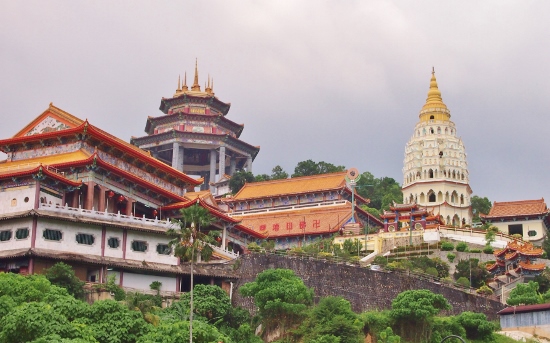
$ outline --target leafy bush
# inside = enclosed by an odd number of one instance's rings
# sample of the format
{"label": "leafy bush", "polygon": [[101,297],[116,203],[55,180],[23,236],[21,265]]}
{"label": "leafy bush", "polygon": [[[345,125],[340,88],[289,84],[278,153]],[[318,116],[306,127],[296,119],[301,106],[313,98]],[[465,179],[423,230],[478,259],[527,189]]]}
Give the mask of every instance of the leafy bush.
{"label": "leafy bush", "polygon": [[76,276],[72,267],[62,262],[58,262],[50,268],[45,271],[45,275],[48,280],[54,285],[67,289],[67,291],[77,299],[82,299],[84,296],[84,292],[83,287],[86,283],[82,281]]}
{"label": "leafy bush", "polygon": [[447,258],[449,261],[449,262],[453,263],[454,259],[455,261],[456,256],[455,254],[449,253],[448,255],[447,253]]}
{"label": "leafy bush", "polygon": [[425,273],[431,275],[435,277],[438,277],[438,273],[437,269],[433,267],[430,267],[426,269]]}
{"label": "leafy bush", "polygon": [[466,338],[473,340],[483,340],[487,341],[490,339],[495,328],[494,324],[488,321],[486,315],[481,313],[477,313],[466,311],[457,316],[457,320],[466,331]]}
{"label": "leafy bush", "polygon": [[481,295],[492,295],[493,293],[492,289],[485,285],[482,286],[476,290],[476,294],[477,293]]}
{"label": "leafy bush", "polygon": [[459,242],[456,246],[456,250],[460,252],[464,252],[467,251],[468,247],[468,245],[464,242]]}
{"label": "leafy bush", "polygon": [[454,245],[450,242],[443,242],[441,245],[441,250],[446,251],[450,251],[454,250]]}
{"label": "leafy bush", "polygon": [[470,281],[465,277],[461,277],[455,282],[458,284],[464,287],[470,287]]}
{"label": "leafy bush", "polygon": [[483,251],[480,249],[470,249],[469,251],[472,253],[480,253]]}
{"label": "leafy bush", "polygon": [[247,249],[252,252],[259,252],[261,251],[261,247],[256,243],[254,242],[252,242],[248,244]]}
{"label": "leafy bush", "polygon": [[494,250],[491,246],[487,246],[483,249],[483,253],[488,254],[493,254]]}

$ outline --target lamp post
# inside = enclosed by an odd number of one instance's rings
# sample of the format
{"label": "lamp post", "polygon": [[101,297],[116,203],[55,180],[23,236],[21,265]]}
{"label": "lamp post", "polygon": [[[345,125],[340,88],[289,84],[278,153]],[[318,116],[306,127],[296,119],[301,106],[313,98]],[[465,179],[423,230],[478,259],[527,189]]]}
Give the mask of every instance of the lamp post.
{"label": "lamp post", "polygon": [[466,343],[464,340],[464,339],[459,336],[455,335],[451,335],[444,337],[441,341],[440,343],[442,343],[447,340],[453,338],[459,339],[461,342]]}

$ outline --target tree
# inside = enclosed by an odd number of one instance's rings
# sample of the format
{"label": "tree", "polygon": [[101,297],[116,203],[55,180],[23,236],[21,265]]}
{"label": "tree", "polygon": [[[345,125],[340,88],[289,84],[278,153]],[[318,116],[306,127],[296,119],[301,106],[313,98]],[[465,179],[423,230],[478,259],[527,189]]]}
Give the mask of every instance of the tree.
{"label": "tree", "polygon": [[449,310],[451,307],[447,300],[440,294],[436,294],[428,290],[410,290],[400,293],[392,302],[392,308],[390,315],[396,322],[397,326],[401,329],[400,337],[406,337],[410,340],[416,342],[424,340],[429,342],[430,320],[442,310]]}
{"label": "tree", "polygon": [[231,176],[231,178],[229,182],[229,187],[232,193],[234,194],[238,193],[245,183],[250,183],[255,181],[254,175],[250,172],[241,170],[236,172]]}
{"label": "tree", "polygon": [[287,179],[289,176],[287,172],[283,170],[281,166],[279,164],[272,169],[271,179],[274,180],[283,179]]}
{"label": "tree", "polygon": [[467,311],[462,313],[456,317],[457,322],[466,330],[466,337],[471,340],[476,340],[487,341],[492,337],[492,332],[496,329],[494,324],[488,321],[486,315],[481,313],[476,313]]}
{"label": "tree", "polygon": [[403,199],[403,196],[400,184],[395,181],[395,179],[388,177],[375,178],[373,174],[367,171],[362,173],[361,177],[357,183],[357,191],[359,195],[370,200],[369,207],[374,208],[380,211],[384,209],[389,209],[389,207],[393,202],[402,203]]}
{"label": "tree", "polygon": [[169,243],[170,247],[175,247],[174,251],[174,255],[182,259],[190,262],[190,303],[189,328],[190,342],[192,342],[193,308],[193,264],[199,255],[207,262],[212,255],[212,249],[209,244],[215,244],[219,232],[213,231],[206,233],[201,231],[201,227],[206,227],[212,224],[214,220],[207,209],[196,204],[180,211],[182,218],[175,223],[179,226],[179,230],[171,229],[166,233],[173,238]]}
{"label": "tree", "polygon": [[472,258],[468,260],[459,260],[456,266],[456,270],[454,274],[454,278],[458,280],[460,277],[464,277],[470,280],[471,286],[475,288],[479,288],[489,276],[489,274],[483,264],[479,264],[479,259]]}
{"label": "tree", "polygon": [[473,216],[473,221],[475,222],[479,222],[480,220],[480,214],[488,214],[492,207],[491,201],[486,197],[482,198],[476,195],[475,195],[471,197],[471,205]]}
{"label": "tree", "polygon": [[46,278],[53,284],[66,289],[72,295],[76,298],[81,299],[84,297],[84,292],[83,287],[86,283],[77,278],[72,267],[62,262],[59,262],[54,265],[46,270],[45,273]]}
{"label": "tree", "polygon": [[254,177],[254,182],[260,182],[267,181],[271,180],[271,179],[270,175],[264,174],[259,174]]}
{"label": "tree", "polygon": [[298,323],[305,317],[307,308],[312,304],[313,294],[313,290],[305,286],[303,282],[292,270],[282,269],[270,269],[258,274],[255,281],[247,283],[240,288],[239,290],[243,296],[249,296],[254,298],[254,302],[258,308],[258,313],[266,330],[266,334],[278,328],[282,336],[284,337],[288,328]]}
{"label": "tree", "polygon": [[292,177],[306,176],[322,174],[338,172],[345,170],[345,166],[336,166],[330,163],[322,161],[318,163],[314,162],[314,161],[310,159],[308,160],[299,162],[295,168],[294,172],[292,175]]}
{"label": "tree", "polygon": [[352,311],[350,303],[341,297],[325,297],[320,300],[319,304],[312,309],[307,319],[302,324],[298,332],[303,334],[306,342],[319,340],[324,336],[330,335],[338,338],[340,342],[353,343],[358,343],[364,340],[361,334],[361,330],[363,326],[362,322],[358,320],[359,316]]}
{"label": "tree", "polygon": [[[227,293],[218,286],[210,285],[199,285],[201,284],[195,286],[193,291],[194,301],[194,309],[195,313],[206,319],[210,322],[214,323],[214,322],[224,318],[231,310],[231,302]],[[190,304],[190,294],[187,293],[182,296],[181,301],[187,304]]]}
{"label": "tree", "polygon": [[511,291],[508,299],[507,300],[507,304],[512,306],[517,305],[527,305],[538,304],[543,303],[543,299],[541,295],[538,291],[539,287],[538,283],[533,281],[529,281],[526,285],[525,283],[519,284]]}

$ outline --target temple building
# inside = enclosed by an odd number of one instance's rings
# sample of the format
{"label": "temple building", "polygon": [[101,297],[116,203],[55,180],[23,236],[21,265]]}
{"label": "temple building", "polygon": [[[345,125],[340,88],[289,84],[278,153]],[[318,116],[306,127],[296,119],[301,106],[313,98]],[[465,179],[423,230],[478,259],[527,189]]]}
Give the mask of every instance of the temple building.
{"label": "temple building", "polygon": [[437,229],[441,223],[441,220],[439,216],[429,212],[424,208],[420,208],[415,202],[407,204],[397,204],[395,203],[391,206],[389,211],[385,211],[380,217],[383,221],[383,229],[386,232],[401,231],[408,231],[411,227],[414,230]]}
{"label": "temple building", "polygon": [[182,84],[178,79],[178,86],[172,98],[161,98],[160,110],[165,114],[158,117],[148,117],[145,128],[146,136],[132,138],[131,143],[143,149],[151,152],[152,156],[188,175],[196,175],[204,178],[206,182],[202,186],[202,190],[210,188],[226,174],[233,175],[236,170],[243,169],[252,172],[252,163],[261,148],[249,144],[239,139],[245,125],[236,123],[226,118],[231,104],[220,101],[215,95],[213,88],[213,79],[209,78],[202,91],[198,79],[198,69],[196,65],[193,83],[190,90],[187,85],[186,74]]}
{"label": "temple building", "polygon": [[457,131],[455,125],[450,119],[451,115],[449,110],[443,102],[436,78],[433,70],[426,102],[419,113],[419,121],[415,127],[413,135],[406,145],[403,172],[403,184],[402,188],[404,204],[417,204],[421,207],[440,216],[446,225],[463,226],[472,222],[471,199],[472,190],[469,185],[469,176],[465,148],[461,138],[457,136]]}
{"label": "temple building", "polygon": [[504,233],[511,235],[517,234],[521,236],[523,240],[532,242],[540,245],[546,236],[550,226],[550,217],[549,210],[543,198],[535,200],[530,200],[503,202],[494,202],[489,214],[481,214],[480,218],[483,223],[490,223]]}
{"label": "temple building", "polygon": [[[336,173],[324,174],[261,182],[247,183],[234,197],[221,199],[228,205],[230,211],[229,216],[240,221],[240,224],[248,229],[262,239],[275,241],[275,249],[285,249],[300,246],[309,243],[318,238],[326,238],[338,233],[350,222],[358,223],[361,228],[378,230],[383,226],[381,221],[362,209],[361,205],[368,204],[368,200],[356,195],[352,221],[352,192],[346,183],[346,171]],[[232,236],[232,240],[236,242],[241,239],[243,246],[246,242],[240,237]]]}
{"label": "temple building", "polygon": [[[170,219],[178,216],[177,212],[168,210],[170,205],[177,204],[178,209],[197,204],[208,209],[216,220],[209,229],[220,230],[219,244],[213,247],[215,259],[228,260],[235,258],[239,252],[227,247],[229,241],[228,230],[240,229],[239,222],[220,211],[211,195],[192,191],[205,180],[190,177],[181,171],[152,157],[150,153],[113,136],[88,122],[80,119],[50,104],[46,110],[13,137],[0,140],[0,151],[7,153],[7,159],[0,162],[0,271],[27,273],[39,273],[59,261],[70,264],[79,278],[92,282],[106,282],[107,275],[114,275],[120,286],[147,291],[152,281],[161,281],[163,292],[177,292],[189,287],[189,264],[181,263],[173,254],[166,231],[174,225]],[[199,283],[215,283],[226,287],[232,275],[225,270],[198,266],[195,272]]]}

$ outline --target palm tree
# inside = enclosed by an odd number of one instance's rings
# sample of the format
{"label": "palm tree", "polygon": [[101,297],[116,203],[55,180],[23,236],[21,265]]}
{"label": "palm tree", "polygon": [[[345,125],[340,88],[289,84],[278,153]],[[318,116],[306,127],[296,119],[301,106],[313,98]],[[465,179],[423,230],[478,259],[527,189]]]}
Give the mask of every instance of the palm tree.
{"label": "palm tree", "polygon": [[185,261],[190,261],[190,313],[189,317],[190,327],[190,336],[189,341],[192,343],[193,300],[193,264],[199,256],[205,261],[210,260],[213,250],[209,244],[215,244],[219,233],[218,231],[210,231],[207,233],[201,231],[201,228],[205,228],[211,225],[215,220],[206,208],[199,206],[197,201],[197,204],[181,209],[181,218],[174,223],[180,227],[177,229],[169,229],[167,233],[172,239],[169,243],[170,247],[174,247],[174,255]]}

